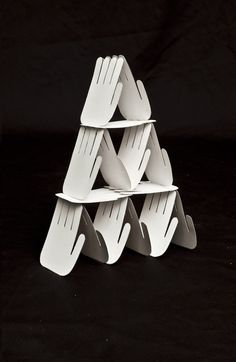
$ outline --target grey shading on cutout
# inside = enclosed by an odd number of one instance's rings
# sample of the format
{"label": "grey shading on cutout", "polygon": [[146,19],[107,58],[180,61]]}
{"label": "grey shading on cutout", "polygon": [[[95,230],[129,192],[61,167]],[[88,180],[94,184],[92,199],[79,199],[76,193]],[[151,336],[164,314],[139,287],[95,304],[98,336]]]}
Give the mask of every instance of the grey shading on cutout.
{"label": "grey shading on cutout", "polygon": [[108,130],[104,131],[103,137],[98,154],[102,157],[102,163],[100,169],[103,176],[108,185],[114,188],[126,190],[132,190],[138,185],[145,171],[150,155],[150,150],[146,149],[147,143],[151,128],[151,123],[125,129],[121,144],[117,155]]}
{"label": "grey shading on cutout", "polygon": [[163,255],[166,251],[171,241],[175,231],[179,220],[175,217],[171,218],[174,206],[176,195],[176,191],[172,191],[170,192],[159,193],[153,194],[149,194],[146,196],[140,217],[140,222],[147,227],[148,234],[151,246],[151,256],[156,257]]}
{"label": "grey shading on cutout", "polygon": [[92,188],[98,173],[102,160],[101,156],[97,156],[98,151],[103,135],[104,130],[99,130],[92,128],[81,127],[79,131],[76,143],[73,152],[67,173],[64,181],[63,188],[63,193],[71,197],[80,199],[84,199],[88,195]]}
{"label": "grey shading on cutout", "polygon": [[124,118],[131,120],[148,120],[151,116],[151,109],[148,97],[144,86],[141,80],[135,81],[133,75],[127,62],[125,58],[121,56],[123,58],[124,62],[120,75],[120,79],[123,85],[122,92],[118,103],[119,109]]}
{"label": "grey shading on cutout", "polygon": [[121,57],[114,56],[111,58],[107,56],[104,60],[101,56],[97,59],[92,80],[90,86],[83,110],[81,116],[81,123],[84,125],[90,125],[96,127],[105,125],[109,122],[113,115],[118,104],[122,89],[122,84],[119,80],[120,74],[123,64],[123,58]]}
{"label": "grey shading on cutout", "polygon": [[85,207],[83,209],[81,220],[80,227],[79,229],[80,233],[84,234],[86,239],[82,249],[82,254],[83,254],[95,260],[100,262],[105,263],[108,261],[108,253],[106,245],[102,238],[99,238],[94,228],[94,226],[88,213]]}
{"label": "grey shading on cutout", "polygon": [[68,201],[58,199],[51,223],[40,257],[40,261],[41,265],[59,275],[64,276],[70,273],[74,266],[79,256],[85,240],[85,235],[78,233],[83,206],[81,205],[69,203]]}
{"label": "grey shading on cutout", "polygon": [[108,257],[107,264],[112,264],[116,262],[120,257],[127,241],[130,230],[130,223],[124,223],[124,218],[125,216],[128,199],[127,197],[116,200],[108,202],[100,203],[95,217],[94,223],[94,227],[99,237],[106,245],[108,253]]}
{"label": "grey shading on cutout", "polygon": [[179,192],[177,192],[177,194],[172,216],[177,217],[178,219],[178,225],[175,232],[173,237],[172,242],[173,243],[178,245],[189,249],[193,249],[196,248],[197,244],[197,238],[195,229],[194,224],[192,219],[190,215],[185,215],[181,199]]}
{"label": "grey shading on cutout", "polygon": [[151,131],[148,142],[147,147],[150,149],[151,153],[145,172],[148,179],[152,182],[162,185],[171,185],[173,182],[173,178],[171,164],[168,155],[167,151],[165,149],[161,149],[156,132],[155,126],[152,123],[151,127]]}
{"label": "grey shading on cutout", "polygon": [[136,211],[133,203],[131,199],[129,197],[128,203],[127,210],[125,218],[125,222],[127,222],[131,225],[131,229],[130,232],[126,246],[127,247],[145,256],[150,255],[151,251],[151,246],[150,241],[148,235],[147,228],[145,224],[141,225],[139,221],[139,218]]}

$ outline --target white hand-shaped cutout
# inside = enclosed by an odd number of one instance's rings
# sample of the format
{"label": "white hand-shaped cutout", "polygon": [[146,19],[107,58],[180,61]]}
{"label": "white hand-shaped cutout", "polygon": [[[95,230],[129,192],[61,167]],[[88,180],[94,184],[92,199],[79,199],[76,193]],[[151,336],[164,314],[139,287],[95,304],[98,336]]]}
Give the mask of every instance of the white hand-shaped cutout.
{"label": "white hand-shaped cutout", "polygon": [[194,224],[192,219],[190,215],[185,215],[181,199],[178,191],[177,194],[173,211],[173,216],[177,217],[178,219],[178,225],[175,232],[173,237],[172,242],[173,243],[186,248],[190,249],[194,249],[197,245],[197,238],[195,229]]}
{"label": "white hand-shaped cutout", "polygon": [[170,243],[176,229],[179,220],[175,217],[171,219],[171,215],[173,210],[174,205],[176,196],[176,192],[172,190],[172,192],[152,194],[147,195],[144,203],[140,218],[140,222],[146,225],[151,245],[151,256],[156,257],[164,254],[168,247]]}
{"label": "white hand-shaped cutout", "polygon": [[97,156],[98,151],[102,138],[103,134],[103,130],[99,130],[92,128],[81,127],[79,132],[66,177],[64,181],[63,188],[63,193],[69,196],[80,199],[84,199],[88,194],[92,188],[98,173],[102,160],[101,156]]}
{"label": "white hand-shaped cutout", "polygon": [[138,185],[145,171],[150,155],[150,150],[146,149],[148,139],[151,128],[151,123],[125,129],[124,135],[120,147],[118,155],[117,155],[108,130],[105,130],[98,154],[102,156],[102,163],[100,169],[103,176],[108,185],[117,189],[132,190]]}
{"label": "white hand-shaped cutout", "polygon": [[151,126],[151,131],[147,146],[150,149],[151,153],[148,164],[145,171],[148,179],[153,182],[162,185],[170,185],[173,183],[173,179],[172,170],[169,158],[166,149],[161,149],[159,143],[154,125]]}
{"label": "white hand-shaped cutout", "polygon": [[131,185],[130,189],[133,190],[137,186],[141,179],[144,173],[148,163],[149,158],[151,153],[149,149],[146,149],[148,140],[150,134],[151,128],[151,124],[145,124],[138,126],[125,129],[124,135],[121,143],[119,151],[118,156],[122,162],[129,176]]}
{"label": "white hand-shaped cutout", "polygon": [[76,205],[60,199],[58,199],[47,237],[40,255],[40,261],[42,265],[57,274],[64,276],[70,273],[75,264],[83,246],[85,239],[85,235],[77,233],[79,227],[82,211],[82,205]]}
{"label": "white hand-shaped cutout", "polygon": [[125,246],[130,230],[130,224],[128,223],[123,224],[127,206],[128,198],[122,198],[118,200],[102,203],[101,202],[99,206],[95,218],[94,223],[94,227],[97,232],[98,236],[103,240],[106,245],[108,253],[108,257],[107,264],[112,264],[116,262],[119,258]]}
{"label": "white hand-shaped cutout", "polygon": [[146,120],[150,118],[151,114],[151,109],[147,94],[142,81],[138,80],[137,83],[135,81],[126,59],[122,56],[121,56],[124,60],[124,62],[120,76],[121,81],[123,85],[123,89],[120,97],[118,105],[121,113],[126,119],[133,120]]}
{"label": "white hand-shaped cutout", "polygon": [[96,62],[94,73],[85,103],[81,116],[81,120],[82,124],[97,127],[105,125],[109,122],[113,115],[118,103],[122,89],[122,83],[118,82],[122,66],[123,66],[123,58],[114,56],[115,57],[98,58]]}

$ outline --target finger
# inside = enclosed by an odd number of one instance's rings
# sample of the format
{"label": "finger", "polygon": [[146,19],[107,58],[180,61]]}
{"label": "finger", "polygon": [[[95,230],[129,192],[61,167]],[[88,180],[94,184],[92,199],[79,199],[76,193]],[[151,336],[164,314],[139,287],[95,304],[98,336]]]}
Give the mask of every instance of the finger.
{"label": "finger", "polygon": [[106,207],[106,203],[104,202],[100,202],[95,216],[94,224],[97,224],[98,221],[99,223],[101,219],[102,219],[105,212]]}
{"label": "finger", "polygon": [[150,210],[154,196],[154,194],[149,194],[147,195],[146,195],[142,210],[143,213],[143,210]]}
{"label": "finger", "polygon": [[103,131],[99,130],[96,130],[95,135],[94,135],[92,144],[90,144],[90,153],[89,153],[91,158],[93,159],[97,154],[99,148],[102,141],[103,135]]}
{"label": "finger", "polygon": [[71,219],[70,228],[75,232],[77,232],[78,229],[80,224],[82,212],[83,210],[83,206],[81,205],[77,205],[75,206],[74,207],[74,214],[75,215],[71,214]]}
{"label": "finger", "polygon": [[108,130],[107,129],[104,133],[104,135],[103,139],[107,149],[111,152],[112,151],[114,153],[116,153],[115,150],[110,134]]}
{"label": "finger", "polygon": [[[137,185],[140,181],[144,173],[148,163],[151,153],[151,152],[148,148],[145,152],[143,157],[139,166],[138,172],[139,178],[138,182],[137,181]],[[136,184],[135,188],[137,186]]]}
{"label": "finger", "polygon": [[68,213],[69,209],[69,207],[70,203],[66,201],[64,201],[63,206],[61,212],[59,224],[60,222],[60,226],[61,225],[65,226]]}
{"label": "finger", "polygon": [[145,123],[144,128],[142,136],[140,143],[139,149],[141,149],[141,150],[146,148],[149,137],[151,130],[151,124],[146,124]]}
{"label": "finger", "polygon": [[134,81],[133,76],[129,66],[124,56],[120,55],[120,56],[123,60],[123,66],[120,74],[120,78],[125,85],[127,82],[131,82],[133,79],[133,83]]}
{"label": "finger", "polygon": [[108,69],[111,58],[108,55],[103,61],[101,70],[98,82],[103,84],[105,81],[105,79]]}
{"label": "finger", "polygon": [[126,148],[128,144],[128,142],[131,132],[131,127],[127,128],[126,128],[123,135],[122,141],[120,146],[119,153],[120,155],[120,151]]}
{"label": "finger", "polygon": [[89,177],[90,179],[90,186],[91,188],[94,183],[96,178],[102,162],[102,158],[101,156],[97,156],[97,157],[94,164]]}
{"label": "finger", "polygon": [[187,215],[186,216],[186,220],[188,227],[189,233],[191,236],[189,244],[188,242],[188,246],[190,249],[194,249],[197,245],[197,239],[195,227],[192,219],[191,216]]}
{"label": "finger", "polygon": [[137,126],[136,129],[137,129],[136,136],[135,147],[139,149],[140,149],[141,142],[143,137],[144,129],[144,125],[139,125],[141,126]]}
{"label": "finger", "polygon": [[103,62],[103,58],[101,57],[99,57],[96,62],[93,75],[92,79],[92,83],[98,83],[99,77],[101,70]]}
{"label": "finger", "polygon": [[80,234],[71,252],[71,265],[73,265],[72,267],[74,266],[80,254],[85,241],[85,236],[84,234]]}
{"label": "finger", "polygon": [[163,253],[165,252],[172,239],[178,224],[178,220],[175,216],[171,221],[167,230],[165,234],[165,239],[166,247]]}
{"label": "finger", "polygon": [[91,128],[85,128],[85,133],[83,138],[83,142],[81,144],[80,153],[84,155],[85,154],[87,149],[90,136]]}
{"label": "finger", "polygon": [[114,86],[117,84],[121,71],[122,67],[123,67],[124,59],[122,57],[118,57],[118,60],[117,60],[115,68],[111,79],[110,84]]}
{"label": "finger", "polygon": [[176,191],[173,191],[168,193],[168,198],[164,207],[163,214],[165,215],[165,219],[168,220],[169,220],[173,211],[174,206],[176,197]]}
{"label": "finger", "polygon": [[127,241],[130,231],[131,227],[129,223],[125,223],[125,224],[122,230],[120,237],[118,241],[119,247],[121,251],[123,250]]}
{"label": "finger", "polygon": [[110,62],[106,77],[105,81],[106,83],[110,83],[115,69],[117,60],[118,58],[117,56],[113,56]]}
{"label": "finger", "polygon": [[77,138],[75,146],[75,152],[79,154],[80,153],[84,138],[86,129],[85,127],[80,127]]}
{"label": "finger", "polygon": [[122,91],[123,85],[121,82],[118,82],[113,95],[111,99],[111,104],[110,102],[112,111],[114,114],[115,108],[116,108]]}
{"label": "finger", "polygon": [[161,149],[162,157],[164,165],[166,170],[165,185],[171,185],[173,182],[173,178],[172,169],[168,154],[166,150],[165,149]]}
{"label": "finger", "polygon": [[156,193],[155,195],[155,199],[153,203],[153,206],[155,209],[156,214],[158,211],[159,206],[161,197],[161,193]]}
{"label": "finger", "polygon": [[123,220],[126,212],[128,200],[128,197],[124,197],[126,198],[120,198],[122,199],[116,201],[119,201],[119,204],[117,203],[119,205],[119,209],[117,215],[117,219],[124,221]]}
{"label": "finger", "polygon": [[54,224],[59,224],[63,206],[64,205],[64,201],[62,199],[58,198],[57,201],[53,216],[52,221],[51,223]]}
{"label": "finger", "polygon": [[113,206],[113,201],[109,201],[105,203],[106,205],[106,207],[104,213],[104,219],[108,218],[106,219],[110,218],[111,213]]}
{"label": "finger", "polygon": [[137,128],[139,127],[131,127],[131,128],[128,141],[127,144],[127,148],[129,148],[129,149],[133,147],[135,138],[136,136]]}
{"label": "finger", "polygon": [[[148,241],[150,244],[150,239],[148,230],[147,225],[143,222],[141,222],[142,231],[145,241]],[[151,251],[151,248],[150,249]]]}

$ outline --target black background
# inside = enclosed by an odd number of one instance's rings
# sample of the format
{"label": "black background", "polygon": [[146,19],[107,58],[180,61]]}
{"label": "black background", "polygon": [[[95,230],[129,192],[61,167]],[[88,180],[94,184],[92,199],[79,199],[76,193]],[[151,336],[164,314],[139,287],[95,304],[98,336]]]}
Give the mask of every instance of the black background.
{"label": "black background", "polygon": [[[174,1],[77,1],[39,1],[20,0],[2,2],[1,41],[1,69],[0,96],[3,137],[1,157],[2,183],[2,219],[5,227],[2,242],[2,335],[1,348],[4,361],[217,361],[234,361],[236,356],[234,347],[235,319],[234,291],[235,285],[235,184],[236,54],[235,25],[236,5],[234,1]],[[97,56],[125,54],[136,78],[143,79],[151,102],[153,118],[158,120],[157,129],[161,145],[167,149],[172,162],[175,184],[179,186],[186,212],[193,216],[198,234],[198,248],[191,252],[172,245],[164,256],[158,259],[141,256],[126,250],[117,264],[112,266],[100,265],[82,255],[69,277],[61,278],[40,267],[39,256],[48,228],[55,204],[54,193],[60,191],[79,127],[79,119]],[[120,119],[118,111],[115,118]]]}

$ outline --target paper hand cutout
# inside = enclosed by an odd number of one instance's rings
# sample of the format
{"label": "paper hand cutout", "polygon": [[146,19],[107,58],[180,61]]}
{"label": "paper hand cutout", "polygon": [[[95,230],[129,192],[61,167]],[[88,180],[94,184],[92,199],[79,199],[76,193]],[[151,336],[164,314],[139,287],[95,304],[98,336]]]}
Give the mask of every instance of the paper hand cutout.
{"label": "paper hand cutout", "polygon": [[122,92],[118,103],[119,109],[124,118],[131,120],[146,120],[150,118],[151,114],[151,109],[147,94],[142,81],[138,80],[137,83],[135,81],[126,59],[122,56],[124,62],[120,76],[121,81],[123,85]]}
{"label": "paper hand cutout", "polygon": [[62,276],[69,274],[75,264],[83,246],[86,237],[82,234],[78,234],[78,230],[82,211],[82,205],[75,205],[63,200],[58,199],[52,220],[45,243],[40,256],[40,261],[43,266]]}
{"label": "paper hand cutout", "polygon": [[85,103],[81,116],[81,121],[83,125],[90,125],[96,127],[100,126],[105,125],[109,122],[113,115],[118,103],[122,89],[122,83],[118,82],[122,66],[123,66],[123,58],[115,56],[114,57],[98,58],[95,67],[94,73]]}
{"label": "paper hand cutout", "polygon": [[107,264],[112,264],[116,262],[119,258],[125,246],[130,230],[130,224],[126,223],[123,227],[123,223],[127,205],[128,199],[126,198],[122,198],[115,201],[100,203],[95,218],[94,223],[94,227],[100,239],[103,240],[106,245],[108,253],[108,257]]}
{"label": "paper hand cutout", "polygon": [[168,247],[170,243],[176,229],[179,220],[175,217],[171,220],[171,216],[173,209],[175,201],[176,195],[176,191],[171,192],[158,194],[150,194],[146,196],[140,218],[140,222],[144,224],[147,227],[149,238],[151,245],[151,256],[156,257],[164,254]]}
{"label": "paper hand cutout", "polygon": [[172,170],[169,158],[166,149],[161,149],[159,143],[154,125],[151,125],[151,131],[147,146],[151,150],[151,155],[147,166],[145,172],[149,180],[155,183],[162,185],[170,185],[173,183],[173,179]]}
{"label": "paper hand cutout", "polygon": [[102,141],[100,146],[99,153],[103,159],[100,170],[106,182],[111,186],[117,189],[130,190],[134,189],[140,181],[142,177],[148,162],[150,154],[150,150],[146,150],[146,146],[151,128],[151,124],[147,124],[125,129],[124,135],[120,147],[118,155],[117,155],[110,136],[109,132],[105,129]]}
{"label": "paper hand cutout", "polygon": [[144,173],[147,166],[150,155],[150,150],[146,148],[151,129],[151,124],[145,124],[139,126],[125,129],[124,135],[121,143],[118,155],[129,175],[131,186],[131,190],[137,186],[141,179]]}
{"label": "paper hand cutout", "polygon": [[102,160],[101,156],[97,156],[98,151],[102,138],[103,134],[103,130],[99,130],[92,128],[81,127],[79,132],[66,177],[64,181],[63,188],[63,193],[67,195],[75,198],[82,199],[86,197],[92,188],[100,167]]}
{"label": "paper hand cutout", "polygon": [[131,228],[127,243],[126,242],[126,247],[127,247],[143,255],[150,255],[151,251],[151,246],[150,242],[146,225],[144,224],[141,225],[136,211],[132,201],[130,198],[128,201],[127,213],[126,214],[125,221],[129,223],[131,226]]}
{"label": "paper hand cutout", "polygon": [[177,217],[178,219],[178,225],[172,240],[172,244],[173,243],[183,247],[190,249],[194,249],[197,245],[197,238],[195,229],[194,224],[192,219],[190,215],[185,215],[181,199],[178,191],[177,194],[173,211],[173,216]]}

